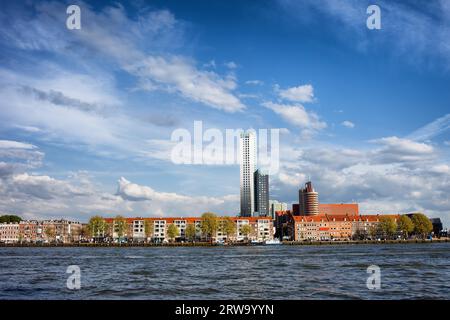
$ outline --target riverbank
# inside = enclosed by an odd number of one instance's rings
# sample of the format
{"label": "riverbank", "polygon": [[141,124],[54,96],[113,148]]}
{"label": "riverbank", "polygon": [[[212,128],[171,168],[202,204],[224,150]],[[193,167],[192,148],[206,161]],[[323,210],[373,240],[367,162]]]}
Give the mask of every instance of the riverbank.
{"label": "riverbank", "polygon": [[[0,243],[0,247],[221,247],[225,245],[221,244],[218,244],[206,242],[197,242],[193,243],[123,243],[121,244],[115,243],[57,243],[48,244],[43,243],[39,244],[33,243]],[[422,240],[421,239],[407,240],[383,240],[379,241],[373,240],[338,241],[304,241],[300,242],[294,241],[284,241],[281,245],[292,245],[296,246],[301,245],[353,245],[376,244],[412,244],[441,243],[450,242],[450,238],[442,238],[440,239],[436,239],[430,240],[426,239]],[[265,244],[239,243],[229,243],[224,246],[260,246]]]}

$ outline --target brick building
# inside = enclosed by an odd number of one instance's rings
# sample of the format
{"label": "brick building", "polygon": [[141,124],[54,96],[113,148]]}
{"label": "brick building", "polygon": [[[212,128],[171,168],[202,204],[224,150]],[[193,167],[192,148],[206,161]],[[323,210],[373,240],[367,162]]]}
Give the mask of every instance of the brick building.
{"label": "brick building", "polygon": [[14,243],[19,241],[19,224],[17,223],[0,223],[0,243]]}

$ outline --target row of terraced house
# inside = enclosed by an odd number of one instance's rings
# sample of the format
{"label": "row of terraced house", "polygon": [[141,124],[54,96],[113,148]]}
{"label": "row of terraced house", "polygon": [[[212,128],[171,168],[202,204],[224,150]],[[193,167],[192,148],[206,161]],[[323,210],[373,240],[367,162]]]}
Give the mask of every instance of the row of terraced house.
{"label": "row of terraced house", "polygon": [[[32,243],[48,243],[53,242],[68,243],[92,240],[85,231],[86,225],[79,222],[61,219],[62,220],[46,220],[42,221],[34,220],[25,220],[18,223],[0,223],[0,243],[15,243],[19,242]],[[196,232],[194,240],[205,241],[206,237],[201,230],[201,225],[202,219],[199,217],[175,217],[147,218],[136,217],[134,218],[126,218],[127,227],[124,233],[120,238],[130,241],[141,241],[166,242],[170,240],[168,234],[168,229],[171,224],[176,225],[179,232],[174,241],[187,241],[186,229],[189,224],[194,225]],[[219,225],[216,233],[211,237],[216,241],[238,241],[251,240],[258,241],[273,240],[275,231],[272,218],[254,217],[226,217],[235,223],[235,233],[231,234],[226,234],[223,230],[222,225],[225,220],[225,218],[218,218]],[[114,218],[104,218],[105,221],[109,227],[99,236],[106,240],[118,240],[119,236],[115,228],[110,227],[114,224]],[[146,221],[151,222],[152,231],[148,234],[145,229]],[[242,232],[243,225],[249,225],[251,231],[247,234]]]}
{"label": "row of terraced house", "polygon": [[19,223],[0,223],[0,243],[11,243],[24,242],[37,243],[41,242],[45,243],[50,242],[55,242],[68,243],[80,241],[82,232],[82,224],[79,222],[62,219],[60,220],[44,220],[40,221],[36,220],[24,220]]}
{"label": "row of terraced house", "polygon": [[[203,241],[207,240],[207,236],[203,234],[201,229],[202,217],[189,217],[141,218],[137,218],[126,218],[127,227],[122,237],[136,241],[142,241],[165,242],[170,240],[168,234],[168,229],[171,224],[175,225],[179,232],[173,241],[187,241],[186,230],[190,223],[195,227],[195,236],[193,240]],[[217,230],[212,237],[214,241],[241,241],[248,240],[258,241],[273,240],[275,232],[274,228],[273,219],[266,217],[227,217],[225,218],[219,218]],[[235,225],[235,232],[232,234],[225,234],[223,226],[225,219],[230,219]],[[119,239],[119,234],[115,228],[110,228],[101,236],[112,239]],[[150,222],[153,231],[148,234],[146,233],[145,226],[146,222]],[[249,225],[251,231],[247,234],[242,232],[244,225]],[[111,226],[114,222],[114,218],[105,218],[105,221]]]}

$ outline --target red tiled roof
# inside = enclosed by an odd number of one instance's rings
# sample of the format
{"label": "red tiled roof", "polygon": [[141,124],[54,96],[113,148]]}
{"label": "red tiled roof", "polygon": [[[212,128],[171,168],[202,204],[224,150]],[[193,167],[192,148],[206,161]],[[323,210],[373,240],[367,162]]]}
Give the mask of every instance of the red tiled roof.
{"label": "red tiled roof", "polygon": [[[168,223],[174,223],[174,221],[178,220],[182,221],[186,221],[186,223],[195,223],[196,221],[200,221],[203,219],[200,217],[144,217],[126,217],[125,220],[126,218],[127,223],[131,223],[136,220],[146,220],[151,221],[164,220]],[[247,220],[250,222],[255,222],[259,220],[272,220],[272,218],[270,217],[217,217],[220,219],[225,219],[229,218],[233,221],[235,222],[238,220]],[[114,219],[114,218],[110,217],[104,218],[104,220],[108,223],[112,223]]]}
{"label": "red tiled roof", "polygon": [[319,204],[319,213],[321,214],[336,215],[346,215],[344,214],[353,215],[358,215],[359,213],[359,206],[357,203],[347,204],[341,203],[339,204]]}

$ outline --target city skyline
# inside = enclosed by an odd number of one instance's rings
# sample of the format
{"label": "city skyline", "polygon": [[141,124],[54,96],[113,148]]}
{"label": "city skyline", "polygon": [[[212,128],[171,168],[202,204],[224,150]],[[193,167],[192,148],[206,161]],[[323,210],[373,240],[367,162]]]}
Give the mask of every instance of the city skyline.
{"label": "city skyline", "polygon": [[450,225],[449,109],[450,53],[446,44],[450,28],[444,21],[450,13],[449,7],[437,2],[438,9],[424,2],[420,10],[406,3],[379,1],[383,11],[383,28],[375,32],[365,28],[367,1],[348,1],[345,6],[337,7],[330,2],[305,1],[301,4],[294,1],[280,0],[254,4],[235,1],[211,4],[202,1],[186,4],[168,1],[155,1],[150,5],[138,7],[132,4],[101,1],[89,4],[81,2],[82,30],[66,30],[66,4],[45,1],[33,4],[23,1],[3,3],[0,18],[5,22],[0,32],[0,175],[0,214],[19,214],[27,219],[64,217],[84,221],[93,214],[175,216],[208,211],[237,216],[240,206],[238,165],[180,165],[170,162],[171,133],[178,128],[192,129],[194,121],[203,121],[205,128],[226,129],[262,129],[280,128],[280,171],[270,177],[270,199],[291,204],[298,201],[298,188],[312,178],[323,203],[358,202],[364,213],[401,213],[421,211],[431,217],[441,217],[445,225]]}

